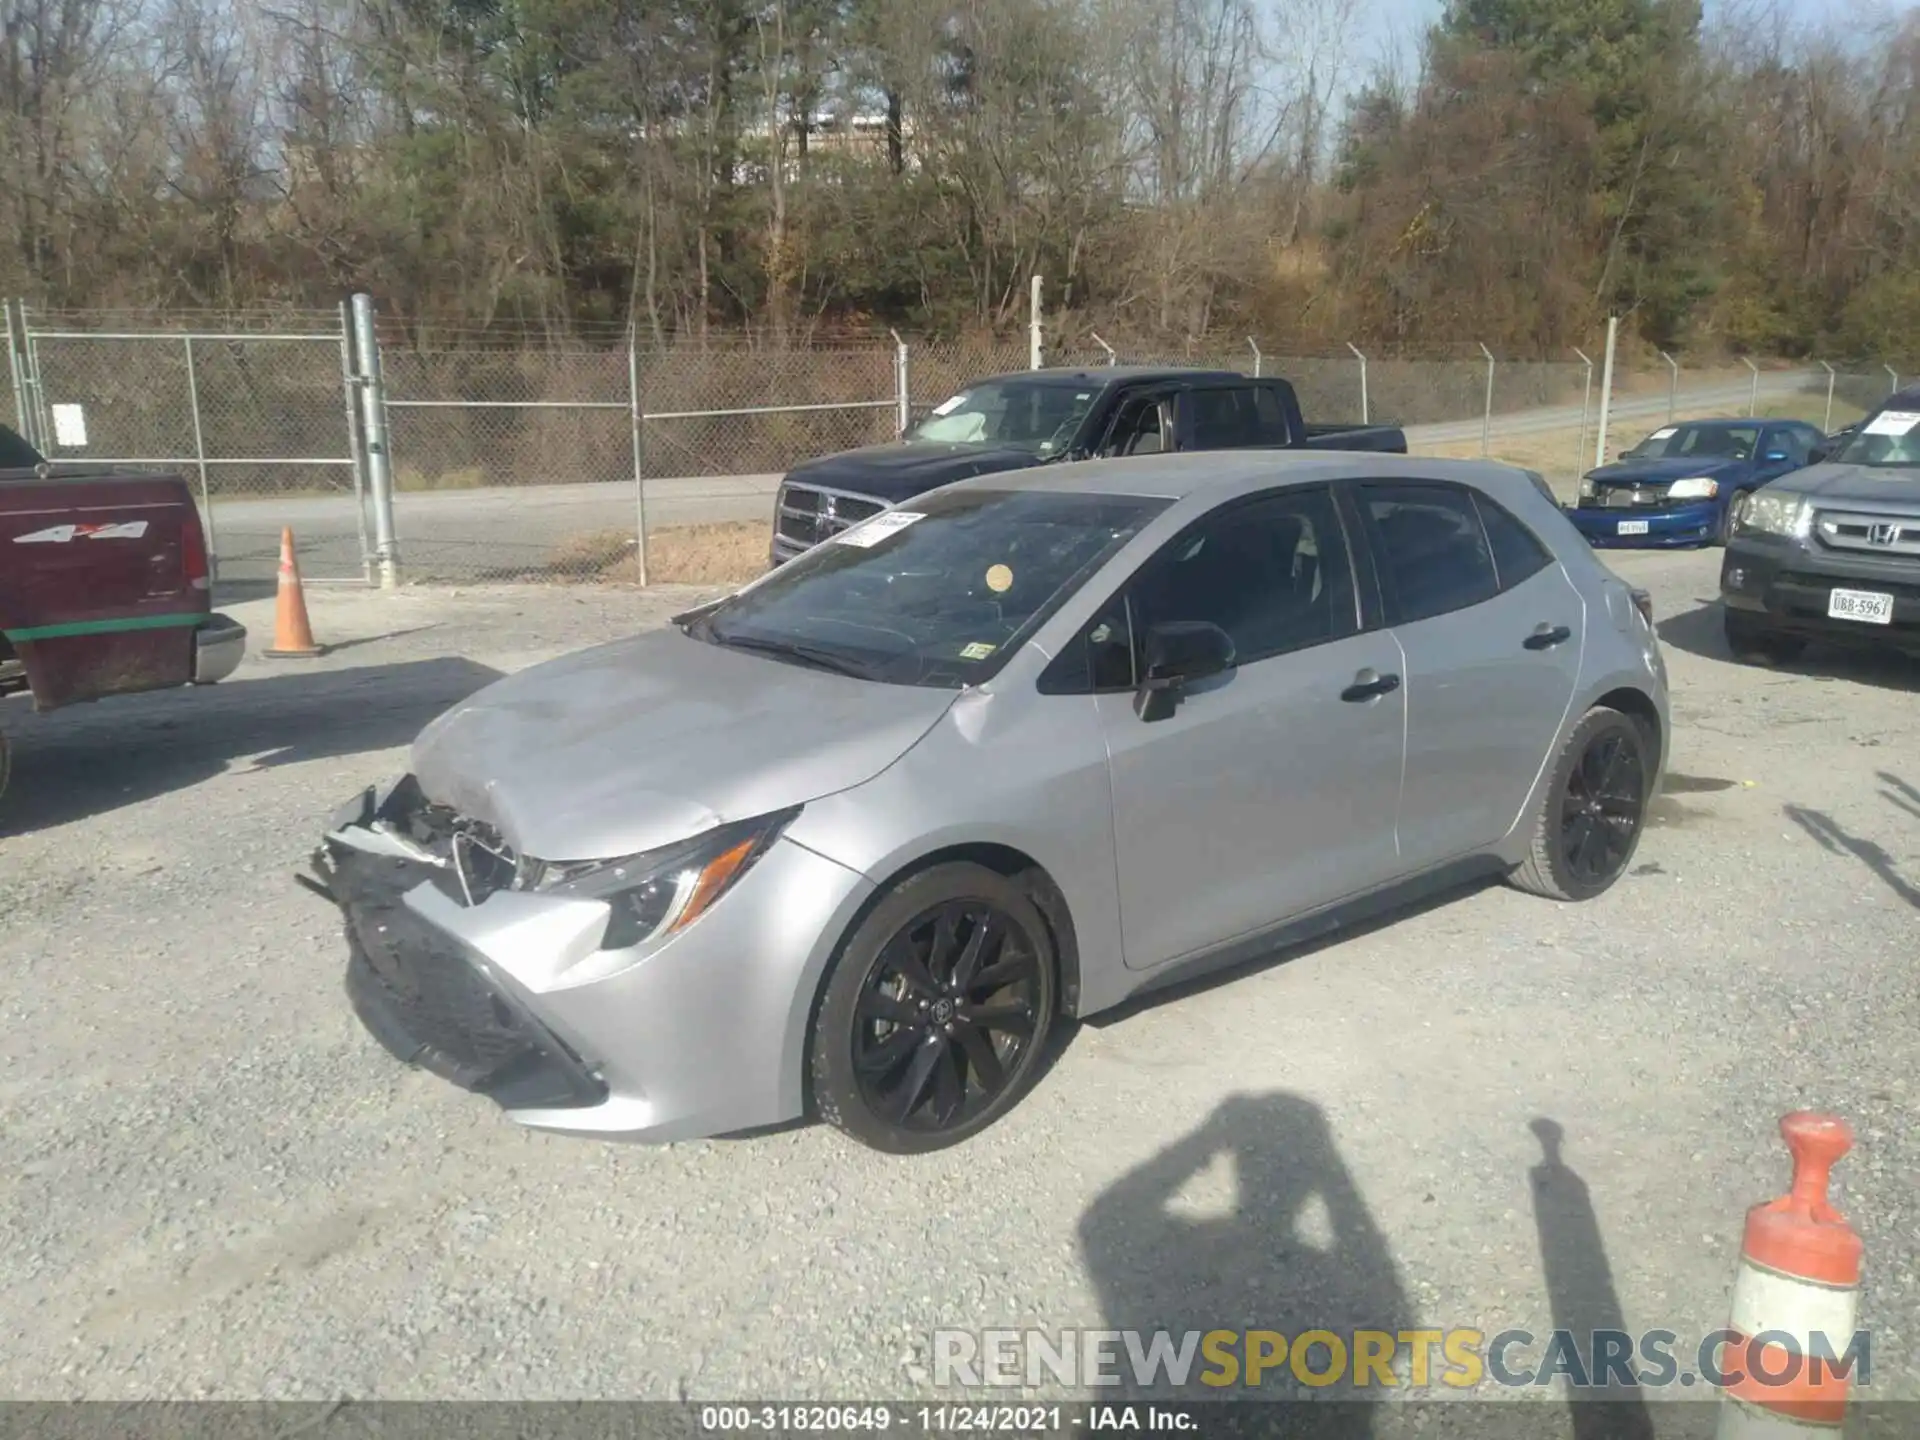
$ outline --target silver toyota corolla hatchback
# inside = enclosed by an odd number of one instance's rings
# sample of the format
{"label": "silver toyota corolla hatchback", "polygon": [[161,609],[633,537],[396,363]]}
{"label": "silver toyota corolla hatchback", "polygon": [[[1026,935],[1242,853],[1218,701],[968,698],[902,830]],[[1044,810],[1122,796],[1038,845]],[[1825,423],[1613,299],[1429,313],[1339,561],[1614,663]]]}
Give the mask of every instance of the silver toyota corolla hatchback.
{"label": "silver toyota corolla hatchback", "polygon": [[1628,866],[1668,750],[1666,674],[1644,598],[1600,564],[1534,475],[1499,465],[1371,455],[1219,453],[1081,464],[957,483],[875,517],[660,631],[583,651],[500,680],[433,722],[416,741],[410,774],[337,813],[314,864],[347,918],[348,990],[361,1021],[396,1055],[491,1097],[526,1125],[657,1141],[739,1131],[815,1114],[880,1150],[929,1151],[979,1132],[1018,1101],[1060,1016],[1089,1016],[1170,979],[1250,958],[1431,885],[1500,871],[1525,890],[1568,901],[1599,896]]}

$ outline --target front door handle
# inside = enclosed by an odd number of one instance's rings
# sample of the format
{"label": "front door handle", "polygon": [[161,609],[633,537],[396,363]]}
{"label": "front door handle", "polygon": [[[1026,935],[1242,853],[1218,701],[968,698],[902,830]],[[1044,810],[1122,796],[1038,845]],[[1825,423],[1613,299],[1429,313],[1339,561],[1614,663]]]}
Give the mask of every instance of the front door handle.
{"label": "front door handle", "polygon": [[1562,643],[1571,638],[1571,630],[1563,625],[1557,626],[1541,623],[1523,643],[1529,650],[1544,650]]}
{"label": "front door handle", "polygon": [[1341,699],[1347,702],[1365,702],[1392,692],[1399,687],[1401,680],[1397,674],[1380,674],[1369,667],[1358,672],[1353,682],[1342,692]]}

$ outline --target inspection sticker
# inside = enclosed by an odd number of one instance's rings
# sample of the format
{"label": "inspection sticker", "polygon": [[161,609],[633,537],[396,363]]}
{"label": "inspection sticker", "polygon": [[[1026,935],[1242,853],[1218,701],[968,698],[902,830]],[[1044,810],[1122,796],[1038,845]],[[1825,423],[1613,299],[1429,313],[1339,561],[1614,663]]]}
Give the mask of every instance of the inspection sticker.
{"label": "inspection sticker", "polygon": [[1004,593],[1013,586],[1013,572],[1006,564],[995,564],[988,569],[985,575],[985,582],[990,590],[996,593]]}
{"label": "inspection sticker", "polygon": [[994,644],[983,642],[972,642],[963,647],[960,652],[961,658],[972,660],[978,660],[986,658],[998,647]]}
{"label": "inspection sticker", "polygon": [[891,535],[924,518],[923,514],[917,512],[889,511],[880,514],[832,537],[838,543],[870,548]]}
{"label": "inspection sticker", "polygon": [[1880,435],[1904,435],[1913,430],[1920,421],[1920,412],[1888,410],[1878,415],[1864,426],[1864,433]]}

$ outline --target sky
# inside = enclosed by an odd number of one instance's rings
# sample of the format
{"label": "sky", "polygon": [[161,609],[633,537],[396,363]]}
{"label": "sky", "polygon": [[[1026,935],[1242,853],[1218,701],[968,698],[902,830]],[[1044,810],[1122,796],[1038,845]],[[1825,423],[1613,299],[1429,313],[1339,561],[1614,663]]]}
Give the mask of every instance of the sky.
{"label": "sky", "polygon": [[[1440,16],[1443,0],[1355,0],[1355,47],[1360,63],[1353,68],[1362,74],[1374,68],[1374,62],[1388,60],[1397,51],[1407,64],[1417,55],[1420,36]],[[1862,16],[1877,12],[1886,16],[1920,6],[1919,0],[1820,0],[1774,0],[1793,21],[1809,28],[1830,24],[1857,24]],[[1727,7],[1727,0],[1705,0],[1708,23]]]}

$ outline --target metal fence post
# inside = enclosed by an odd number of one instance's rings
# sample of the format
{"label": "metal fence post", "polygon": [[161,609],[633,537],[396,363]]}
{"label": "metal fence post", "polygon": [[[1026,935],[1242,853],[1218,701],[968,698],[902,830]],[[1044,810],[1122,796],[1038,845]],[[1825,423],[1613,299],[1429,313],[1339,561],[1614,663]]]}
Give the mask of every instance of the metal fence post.
{"label": "metal fence post", "polygon": [[1883,367],[1890,376],[1890,395],[1897,392],[1899,388],[1899,374],[1894,367],[1883,363]]}
{"label": "metal fence post", "polygon": [[1042,294],[1043,281],[1041,275],[1033,275],[1030,285],[1029,368],[1036,370],[1043,367]]}
{"label": "metal fence post", "polygon": [[192,433],[200,486],[202,507],[205,513],[205,531],[210,579],[217,584],[219,576],[218,544],[216,525],[210,493],[207,462],[192,334],[183,336]]}
{"label": "metal fence post", "polygon": [[20,301],[19,306],[21,330],[25,353],[25,379],[33,395],[30,410],[31,432],[25,437],[44,454],[50,454],[54,446],[54,434],[38,357],[37,341],[26,302]]}
{"label": "metal fence post", "polygon": [[909,347],[894,329],[889,331],[895,343],[895,383],[899,433],[903,438],[910,428],[911,422]]}
{"label": "metal fence post", "polygon": [[1753,417],[1757,415],[1758,382],[1760,373],[1757,365],[1748,357],[1742,356],[1743,363],[1749,368],[1752,375],[1749,404],[1748,416]]}
{"label": "metal fence post", "polygon": [[373,583],[373,551],[367,523],[367,458],[362,439],[357,400],[357,371],[354,358],[352,321],[348,302],[342,300],[338,307],[343,392],[357,531],[362,565],[362,579],[369,584]]}
{"label": "metal fence post", "polygon": [[1670,423],[1675,419],[1677,411],[1677,389],[1679,369],[1677,362],[1666,351],[1662,350],[1657,352],[1670,369],[1669,404],[1667,419]]}
{"label": "metal fence post", "polygon": [[1361,415],[1361,423],[1365,425],[1370,424],[1370,414],[1368,384],[1368,366],[1367,357],[1351,342],[1346,342],[1348,348],[1359,362],[1359,372]]}
{"label": "metal fence post", "polygon": [[[638,582],[644,588],[648,582],[643,422],[637,353],[637,325],[630,320],[628,338],[629,407],[635,490],[637,562]],[[900,344],[897,361],[901,388],[901,406],[905,408],[905,344]]]}
{"label": "metal fence post", "polygon": [[1618,317],[1610,315],[1608,319],[1603,364],[1601,396],[1596,435],[1595,468],[1606,464],[1606,448],[1611,410],[1612,388],[1616,348]]}
{"label": "metal fence post", "polygon": [[375,562],[380,588],[393,588],[398,585],[400,566],[394,523],[393,482],[383,377],[375,325],[373,297],[363,293],[352,296],[351,309],[360,364],[363,424],[370,485],[374,509]]}
{"label": "metal fence post", "polygon": [[1831,422],[1836,380],[1836,373],[1834,367],[1823,360],[1817,361],[1828,373],[1828,383],[1822,428],[1823,432],[1831,432]]}
{"label": "metal fence post", "polygon": [[1117,365],[1117,352],[1096,332],[1089,332],[1092,339],[1106,354],[1107,358],[1106,363],[1109,368]]}
{"label": "metal fence post", "polygon": [[1253,370],[1253,377],[1258,378],[1262,376],[1263,357],[1259,347],[1254,338],[1249,336],[1247,342],[1253,354],[1254,359]]}
{"label": "metal fence post", "polygon": [[1581,418],[1576,447],[1576,475],[1584,468],[1585,448],[1591,398],[1594,362],[1575,346],[1573,352],[1585,365]]}
{"label": "metal fence post", "polygon": [[1496,362],[1492,352],[1481,342],[1479,346],[1488,363],[1483,416],[1482,441],[1481,457],[1489,456],[1490,451],[1490,439],[1491,419],[1494,396]]}
{"label": "metal fence post", "polygon": [[8,299],[0,302],[0,312],[4,312],[8,364],[17,425],[22,437],[31,443],[32,438],[21,351],[15,328],[14,300]]}

